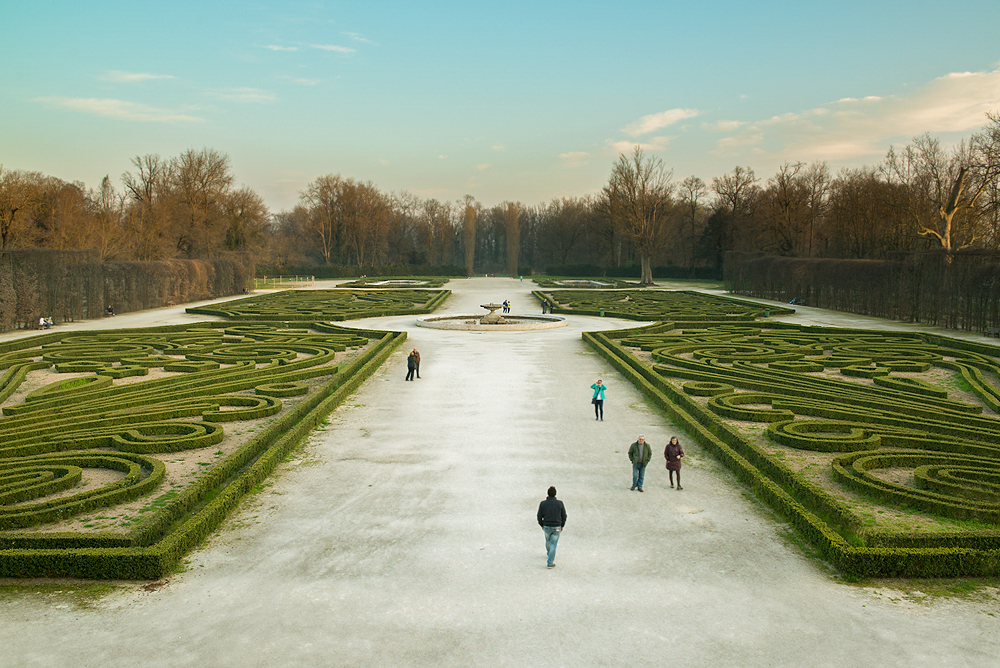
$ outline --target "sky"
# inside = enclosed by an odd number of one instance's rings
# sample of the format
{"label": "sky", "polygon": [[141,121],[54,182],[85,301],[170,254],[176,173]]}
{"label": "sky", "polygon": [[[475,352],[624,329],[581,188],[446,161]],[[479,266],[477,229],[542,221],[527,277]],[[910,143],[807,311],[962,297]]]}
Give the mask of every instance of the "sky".
{"label": "sky", "polygon": [[96,186],[108,174],[117,185],[135,157],[155,153],[167,158],[207,146],[230,156],[236,181],[257,190],[274,212],[294,207],[300,192],[319,175],[336,174],[373,183],[381,189],[455,201],[468,193],[487,206],[507,200],[533,204],[600,191],[618,154],[638,144],[672,168],[677,181],[694,174],[708,182],[738,165],[751,167],[765,182],[783,162],[826,160],[834,170],[879,162],[887,150],[927,131],[949,145],[986,125],[986,111],[1000,111],[1000,1],[955,0],[947,5],[917,0],[630,2],[270,2],[104,2],[0,0],[0,164]]}

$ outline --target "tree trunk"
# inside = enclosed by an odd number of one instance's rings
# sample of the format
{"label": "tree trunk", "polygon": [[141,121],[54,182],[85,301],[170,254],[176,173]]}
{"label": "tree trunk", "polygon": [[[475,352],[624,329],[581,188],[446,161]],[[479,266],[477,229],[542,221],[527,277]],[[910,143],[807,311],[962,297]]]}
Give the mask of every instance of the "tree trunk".
{"label": "tree trunk", "polygon": [[640,254],[641,262],[641,277],[640,284],[645,285],[652,285],[653,281],[651,269],[651,259],[648,253],[644,252]]}

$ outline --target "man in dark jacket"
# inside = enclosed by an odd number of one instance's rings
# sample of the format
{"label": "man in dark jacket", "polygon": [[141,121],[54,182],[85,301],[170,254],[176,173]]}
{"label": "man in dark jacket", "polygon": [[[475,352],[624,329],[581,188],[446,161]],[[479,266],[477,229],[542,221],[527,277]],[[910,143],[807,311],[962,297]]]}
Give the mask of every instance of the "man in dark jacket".
{"label": "man in dark jacket", "polygon": [[409,381],[413,380],[415,369],[416,371],[417,364],[416,357],[412,351],[407,358],[407,365],[408,371],[405,380]]}
{"label": "man in dark jacket", "polygon": [[552,485],[548,490],[548,497],[540,503],[537,514],[537,521],[542,528],[545,536],[545,543],[547,555],[547,565],[550,569],[555,567],[554,561],[558,539],[565,524],[567,516],[563,502],[556,498],[556,488]]}
{"label": "man in dark jacket", "polygon": [[630,446],[628,453],[629,459],[632,463],[633,480],[631,490],[637,490],[643,493],[643,486],[645,469],[649,462],[652,454],[650,446],[646,443],[643,435],[640,435],[635,443]]}

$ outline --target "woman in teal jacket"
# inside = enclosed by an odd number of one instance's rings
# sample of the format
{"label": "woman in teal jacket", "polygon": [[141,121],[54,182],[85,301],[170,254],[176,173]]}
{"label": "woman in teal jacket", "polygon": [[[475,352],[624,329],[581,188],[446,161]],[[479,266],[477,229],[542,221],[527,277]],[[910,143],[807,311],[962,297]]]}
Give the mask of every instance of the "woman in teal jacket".
{"label": "woman in teal jacket", "polygon": [[595,414],[595,419],[603,421],[603,406],[605,395],[606,386],[602,384],[600,379],[590,387],[594,390],[592,402],[594,406]]}

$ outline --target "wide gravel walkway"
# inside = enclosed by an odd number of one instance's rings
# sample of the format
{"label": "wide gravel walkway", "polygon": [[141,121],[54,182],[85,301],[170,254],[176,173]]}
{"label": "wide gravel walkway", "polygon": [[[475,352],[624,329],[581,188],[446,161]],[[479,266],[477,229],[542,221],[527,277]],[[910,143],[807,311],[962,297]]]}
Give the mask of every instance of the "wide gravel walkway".
{"label": "wide gravel walkway", "polygon": [[[0,665],[7,666],[474,666],[995,666],[1000,652],[1000,603],[994,589],[952,599],[906,594],[885,583],[861,586],[842,583],[789,539],[787,530],[710,457],[680,433],[579,338],[582,331],[637,326],[622,320],[574,317],[567,328],[531,332],[477,333],[417,328],[414,316],[362,320],[357,325],[409,331],[407,346],[399,350],[217,534],[187,559],[187,569],[153,592],[127,582],[83,606],[69,582],[59,595],[44,587],[0,591]],[[512,299],[514,312],[540,312],[529,293],[534,284],[502,278],[450,282],[454,294],[440,313],[478,313],[480,303]],[[535,511],[549,485],[556,485],[569,513],[554,569],[548,571]],[[629,491],[631,473],[625,452],[641,432],[655,450],[643,494]],[[662,446],[675,433],[687,447],[683,492],[669,489],[662,463]],[[600,377],[608,386],[604,422],[594,421],[589,386]],[[422,355],[421,380],[404,383],[406,351],[416,346]]]}

